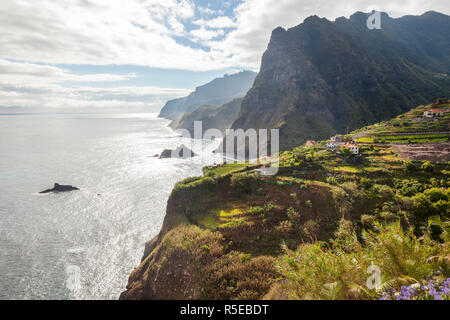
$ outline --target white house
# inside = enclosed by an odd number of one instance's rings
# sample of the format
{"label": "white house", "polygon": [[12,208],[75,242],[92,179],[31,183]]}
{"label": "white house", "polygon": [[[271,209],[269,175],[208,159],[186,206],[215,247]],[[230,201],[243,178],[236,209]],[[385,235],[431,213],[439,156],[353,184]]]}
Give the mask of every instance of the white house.
{"label": "white house", "polygon": [[329,148],[333,149],[337,147],[337,144],[333,142],[328,142],[327,144],[327,148]]}
{"label": "white house", "polygon": [[345,144],[342,146],[350,150],[352,153],[356,155],[359,154],[359,148],[357,144],[349,143]]}
{"label": "white house", "polygon": [[332,144],[333,143],[335,144],[340,143],[344,141],[344,136],[340,135],[336,135],[330,138]]}
{"label": "white house", "polygon": [[449,110],[447,109],[431,109],[424,112],[424,117],[440,117],[444,115],[444,114],[449,112]]}

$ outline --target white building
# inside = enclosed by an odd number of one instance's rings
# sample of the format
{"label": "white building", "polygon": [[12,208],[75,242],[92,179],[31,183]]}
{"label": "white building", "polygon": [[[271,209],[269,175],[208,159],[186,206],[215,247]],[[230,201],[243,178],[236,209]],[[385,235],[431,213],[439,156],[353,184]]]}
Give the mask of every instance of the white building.
{"label": "white building", "polygon": [[358,145],[351,143],[347,143],[342,146],[348,149],[354,154],[356,155],[359,154],[359,149]]}

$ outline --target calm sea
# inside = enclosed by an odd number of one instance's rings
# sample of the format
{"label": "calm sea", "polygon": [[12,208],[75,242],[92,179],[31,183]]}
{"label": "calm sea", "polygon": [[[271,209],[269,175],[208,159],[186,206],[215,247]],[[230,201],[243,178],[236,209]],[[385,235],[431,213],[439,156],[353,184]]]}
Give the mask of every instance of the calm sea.
{"label": "calm sea", "polygon": [[[145,243],[157,234],[162,224],[167,200],[172,188],[176,182],[189,176],[200,175],[203,164],[199,157],[192,160],[171,159],[163,160],[152,157],[166,148],[174,148],[183,143],[188,144],[190,140],[179,137],[167,126],[167,120],[157,118],[156,114],[0,114],[0,299],[117,299],[125,287],[130,273],[139,263],[143,253]],[[73,185],[82,189],[71,193],[39,195],[38,192],[53,186],[54,182]],[[203,142],[203,146],[212,151],[217,145],[213,142]],[[74,269],[79,275],[77,285],[73,285]],[[216,160],[212,157],[207,160],[212,163]]]}

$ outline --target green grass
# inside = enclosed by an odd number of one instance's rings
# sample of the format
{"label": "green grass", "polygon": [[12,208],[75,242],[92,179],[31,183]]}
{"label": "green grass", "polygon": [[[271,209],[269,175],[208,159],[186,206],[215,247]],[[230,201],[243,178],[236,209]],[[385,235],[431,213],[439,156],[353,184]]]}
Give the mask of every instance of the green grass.
{"label": "green grass", "polygon": [[248,164],[244,163],[236,163],[232,164],[226,164],[218,166],[214,168],[210,168],[206,167],[203,168],[203,172],[205,176],[217,176],[215,177],[223,176],[229,174],[238,172],[244,170],[248,167]]}
{"label": "green grass", "polygon": [[347,173],[358,173],[362,170],[355,167],[347,166],[340,166],[342,167],[337,167],[333,168],[335,172],[336,171]]}

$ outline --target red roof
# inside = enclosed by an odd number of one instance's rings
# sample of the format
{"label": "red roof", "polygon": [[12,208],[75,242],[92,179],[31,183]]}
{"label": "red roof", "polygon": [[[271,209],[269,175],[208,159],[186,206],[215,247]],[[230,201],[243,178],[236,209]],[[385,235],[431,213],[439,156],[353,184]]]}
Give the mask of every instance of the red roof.
{"label": "red roof", "polygon": [[434,113],[442,113],[440,112],[445,113],[450,111],[447,109],[432,109],[428,111],[432,111]]}
{"label": "red roof", "polygon": [[345,143],[344,147],[349,148],[358,148],[358,145],[354,144],[348,144],[350,143],[346,144]]}

